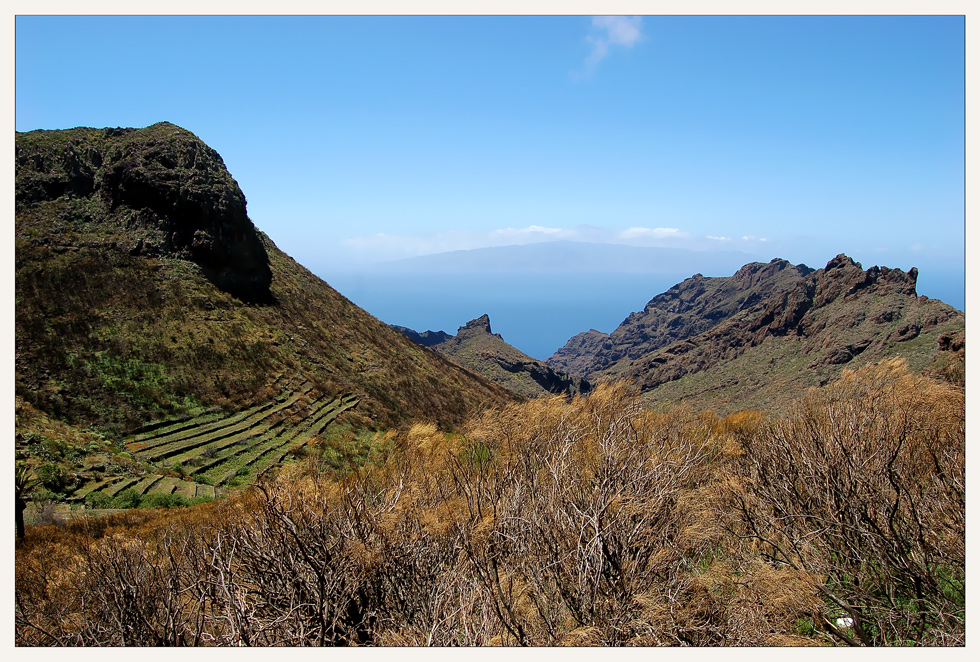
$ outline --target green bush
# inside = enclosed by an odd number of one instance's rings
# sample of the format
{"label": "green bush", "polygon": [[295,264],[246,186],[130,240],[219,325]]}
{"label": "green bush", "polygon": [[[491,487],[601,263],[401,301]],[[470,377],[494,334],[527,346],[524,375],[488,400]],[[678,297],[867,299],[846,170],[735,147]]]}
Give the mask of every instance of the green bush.
{"label": "green bush", "polygon": [[128,488],[117,494],[113,500],[113,507],[124,509],[138,508],[142,501],[142,497],[132,488]]}
{"label": "green bush", "polygon": [[88,507],[94,509],[105,509],[113,507],[113,498],[109,495],[100,491],[96,491],[86,495],[85,500]]}
{"label": "green bush", "polygon": [[36,468],[36,474],[42,485],[53,493],[65,493],[75,482],[75,478],[68,469],[59,464],[49,463],[45,463]]}

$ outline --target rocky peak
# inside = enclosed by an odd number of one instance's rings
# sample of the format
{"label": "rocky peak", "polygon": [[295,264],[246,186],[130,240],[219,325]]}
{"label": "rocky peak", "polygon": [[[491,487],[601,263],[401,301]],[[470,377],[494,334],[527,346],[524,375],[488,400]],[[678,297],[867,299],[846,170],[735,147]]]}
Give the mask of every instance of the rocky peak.
{"label": "rocky peak", "polygon": [[[691,386],[664,386],[694,373],[703,384],[710,384],[711,396],[722,407],[755,405],[760,399],[779,401],[789,390],[826,382],[836,377],[843,367],[897,355],[906,357],[916,370],[926,368],[933,357],[923,347],[933,346],[950,355],[936,359],[939,374],[951,381],[962,380],[962,341],[958,340],[965,319],[962,313],[941,302],[916,296],[917,269],[903,270],[877,266],[866,269],[843,253],[804,277],[786,280],[757,303],[740,307],[725,320],[695,335],[680,337],[670,344],[632,355],[628,345],[617,362],[588,375],[630,377],[645,391],[665,387],[662,398]],[[715,303],[712,307],[695,309],[687,328],[696,328],[696,318],[724,311]],[[745,296],[736,290],[718,289],[715,298]],[[621,348],[628,339],[619,328],[611,335]],[[738,274],[759,273],[757,265],[749,265]],[[636,343],[637,350],[654,346]],[[925,335],[926,341],[908,342]],[[805,271],[797,267],[797,276]]]}
{"label": "rocky peak", "polygon": [[461,338],[470,337],[482,334],[492,335],[498,338],[503,338],[498,334],[492,333],[489,316],[487,313],[480,317],[468,322],[463,326],[459,327],[456,337]]}
{"label": "rocky peak", "polygon": [[813,305],[819,308],[839,298],[853,297],[861,291],[872,288],[880,290],[880,294],[892,293],[915,297],[918,271],[914,266],[908,272],[895,268],[874,266],[865,271],[860,264],[844,254],[840,254],[831,260],[824,269],[814,274],[815,288],[813,295]]}
{"label": "rocky peak", "polygon": [[698,273],[651,299],[642,311],[631,314],[609,335],[595,333],[579,334],[547,360],[548,364],[571,373],[587,376],[625,358],[634,359],[671,343],[703,332],[731,317],[752,309],[774,295],[790,291],[814,271],[805,265],[793,265],[784,259],[775,259],[768,263],[749,263],[729,277],[706,277]]}

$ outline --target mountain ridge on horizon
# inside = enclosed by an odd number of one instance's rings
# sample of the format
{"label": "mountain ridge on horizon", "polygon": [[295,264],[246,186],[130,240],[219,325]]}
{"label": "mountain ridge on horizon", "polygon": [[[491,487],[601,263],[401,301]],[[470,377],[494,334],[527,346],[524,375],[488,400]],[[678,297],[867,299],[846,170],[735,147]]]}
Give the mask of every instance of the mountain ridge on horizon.
{"label": "mountain ridge on horizon", "polygon": [[561,239],[557,240],[444,251],[375,263],[377,268],[394,271],[483,272],[507,271],[512,272],[649,273],[654,274],[702,271],[712,272],[733,270],[753,259],[753,253],[731,250],[698,250],[680,247],[638,246],[628,244]]}

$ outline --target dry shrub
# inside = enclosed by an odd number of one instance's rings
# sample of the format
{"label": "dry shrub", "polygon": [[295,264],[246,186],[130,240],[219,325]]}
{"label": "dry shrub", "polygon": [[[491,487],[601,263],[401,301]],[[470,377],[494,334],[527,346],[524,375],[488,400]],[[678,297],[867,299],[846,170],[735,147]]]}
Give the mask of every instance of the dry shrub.
{"label": "dry shrub", "polygon": [[[222,502],[160,515],[136,512],[112,519],[31,528],[17,552],[17,644],[22,645],[791,645],[821,643],[956,643],[962,640],[964,568],[963,391],[909,374],[901,364],[889,363],[845,375],[838,384],[809,394],[794,415],[773,421],[758,412],[741,412],[725,418],[668,408],[654,412],[640,406],[624,384],[600,384],[589,397],[536,399],[484,414],[457,435],[423,424],[385,438],[384,460],[341,477],[310,462],[298,463]],[[855,619],[853,629],[834,625],[843,614]]]}
{"label": "dry shrub", "polygon": [[655,414],[640,407],[622,384],[602,384],[588,397],[567,401],[562,398],[540,399],[486,416],[474,425],[467,435],[490,451],[496,461],[476,467],[459,467],[454,475],[458,491],[470,496],[473,537],[467,537],[466,551],[504,627],[502,643],[551,644],[589,641],[620,645],[635,636],[636,595],[668,590],[681,566],[678,551],[672,544],[683,522],[679,503],[711,476],[719,448],[707,425],[679,413]]}
{"label": "dry shrub", "polygon": [[[793,415],[764,428],[747,443],[741,490],[733,490],[733,503],[742,514],[742,534],[756,540],[763,555],[776,565],[795,568],[823,579],[818,586],[825,602],[815,620],[837,640],[852,644],[961,643],[964,635],[965,555],[965,409],[962,389],[909,372],[903,360],[892,360],[846,372],[834,386],[808,393]],[[837,618],[851,618],[851,627],[838,627]]]}

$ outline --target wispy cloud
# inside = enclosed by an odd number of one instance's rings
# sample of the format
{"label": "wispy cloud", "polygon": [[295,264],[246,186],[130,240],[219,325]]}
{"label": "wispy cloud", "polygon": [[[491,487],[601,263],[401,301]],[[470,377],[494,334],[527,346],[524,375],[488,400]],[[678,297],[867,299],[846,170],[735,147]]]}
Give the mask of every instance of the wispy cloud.
{"label": "wispy cloud", "polygon": [[352,262],[372,262],[392,260],[443,252],[548,241],[568,240],[579,241],[586,238],[577,230],[531,225],[524,228],[509,227],[482,232],[472,231],[457,231],[412,235],[399,235],[383,233],[347,238],[342,241],[343,259]]}
{"label": "wispy cloud", "polygon": [[504,236],[505,235],[515,235],[517,236],[539,234],[548,235],[553,235],[568,232],[560,228],[552,228],[535,225],[532,225],[526,228],[516,229],[510,227],[498,230],[494,230],[492,234]]}
{"label": "wispy cloud", "polygon": [[593,34],[587,35],[586,40],[591,46],[591,51],[584,61],[584,68],[582,72],[573,74],[574,78],[579,79],[591,77],[599,63],[609,55],[611,46],[617,47],[630,48],[643,39],[641,17],[609,16],[597,16],[592,19]]}
{"label": "wispy cloud", "polygon": [[593,26],[606,31],[607,38],[610,43],[631,47],[642,38],[641,29],[642,17],[604,16],[596,16],[592,22]]}
{"label": "wispy cloud", "polygon": [[[697,236],[679,228],[635,226],[622,230],[586,225],[569,228],[530,225],[522,228],[507,227],[483,231],[464,230],[412,235],[401,235],[381,233],[343,239],[338,245],[337,261],[355,264],[376,263],[443,252],[554,241],[577,241],[651,247],[655,246],[681,248],[696,250],[731,250],[731,238],[724,236]],[[761,239],[745,237],[745,244],[757,244]]]}
{"label": "wispy cloud", "polygon": [[676,238],[685,238],[690,235],[676,228],[659,228],[632,227],[620,233],[619,238],[624,239],[649,238],[653,239]]}

